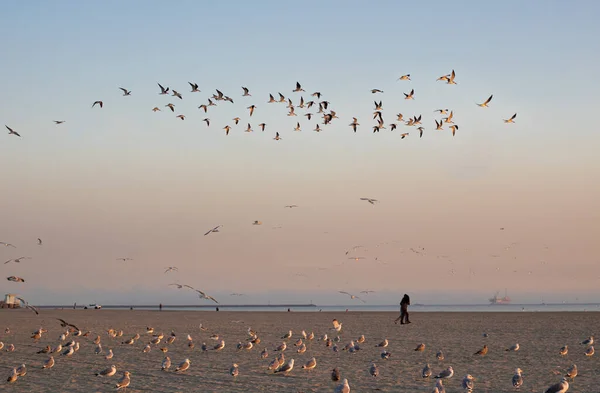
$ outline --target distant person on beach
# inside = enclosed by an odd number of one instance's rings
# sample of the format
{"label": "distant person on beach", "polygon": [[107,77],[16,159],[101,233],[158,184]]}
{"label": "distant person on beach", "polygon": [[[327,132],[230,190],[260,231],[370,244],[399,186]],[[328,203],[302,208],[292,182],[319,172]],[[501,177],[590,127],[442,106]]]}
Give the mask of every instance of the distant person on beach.
{"label": "distant person on beach", "polygon": [[411,323],[409,319],[408,307],[410,304],[410,299],[408,295],[406,294],[405,293],[400,303],[400,316],[394,321],[397,325],[397,323],[399,319],[401,324],[407,324]]}
{"label": "distant person on beach", "polygon": [[162,311],[162,303],[160,303],[159,306],[159,311]]}
{"label": "distant person on beach", "polygon": [[216,312],[220,311],[219,310],[219,307],[216,307]]}

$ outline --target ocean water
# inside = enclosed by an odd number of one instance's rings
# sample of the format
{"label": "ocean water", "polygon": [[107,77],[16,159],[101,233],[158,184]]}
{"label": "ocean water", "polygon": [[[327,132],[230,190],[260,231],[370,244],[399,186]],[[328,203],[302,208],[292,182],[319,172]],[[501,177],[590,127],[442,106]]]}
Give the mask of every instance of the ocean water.
{"label": "ocean water", "polygon": [[[409,312],[596,312],[600,311],[600,303],[579,304],[560,303],[562,304],[513,304],[491,305],[413,305],[409,307]],[[399,312],[399,305],[364,305],[326,305],[322,306],[316,305],[264,306],[218,305],[220,311],[253,312],[287,312],[288,308],[293,312]],[[215,311],[217,306],[173,306],[163,305],[163,311]],[[133,305],[134,310],[158,310],[158,305]],[[105,305],[103,309],[118,309],[127,310],[131,306],[117,306]],[[47,306],[41,308],[72,308],[67,306]]]}

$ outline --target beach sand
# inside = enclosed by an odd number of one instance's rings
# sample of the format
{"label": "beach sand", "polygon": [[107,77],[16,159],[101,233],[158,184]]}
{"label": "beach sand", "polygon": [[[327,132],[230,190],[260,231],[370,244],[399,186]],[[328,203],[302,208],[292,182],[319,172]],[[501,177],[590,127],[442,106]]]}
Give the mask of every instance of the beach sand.
{"label": "beach sand", "polygon": [[[130,371],[132,382],[128,392],[333,392],[336,385],[330,378],[331,369],[336,366],[349,381],[352,392],[431,392],[435,381],[421,378],[421,369],[427,361],[436,373],[451,365],[456,375],[445,383],[448,392],[459,392],[463,375],[469,373],[476,377],[475,392],[515,392],[510,382],[516,367],[523,369],[523,392],[543,392],[548,386],[559,381],[566,368],[575,362],[580,372],[568,392],[600,392],[600,354],[586,358],[581,341],[594,333],[600,324],[600,313],[411,313],[412,325],[394,325],[395,313],[363,312],[334,313],[304,312],[260,312],[77,310],[60,310],[41,310],[38,316],[28,310],[0,310],[0,337],[6,346],[0,355],[1,392],[101,392],[114,391],[116,381],[125,370]],[[55,353],[56,364],[52,369],[42,370],[41,365],[48,355],[35,353],[46,345],[56,346],[63,330],[56,318],[62,318],[91,333],[90,337],[66,337],[80,342],[81,349],[68,359]],[[168,336],[173,330],[178,337],[168,351],[174,367],[186,358],[191,360],[191,369],[181,374],[161,371],[161,362],[165,355],[159,349],[164,343],[154,347],[148,354],[141,351],[151,337],[145,333],[148,325]],[[295,358],[295,367],[288,377],[267,372],[267,365],[276,353],[272,350],[283,341],[280,337],[291,329],[295,340],[289,340],[285,359]],[[335,317],[343,324],[339,354],[317,339],[325,333],[333,338],[332,321]],[[248,338],[248,326],[257,331],[262,342],[250,351],[238,351],[235,344]],[[308,350],[303,354],[297,354],[293,343],[302,330],[315,333],[315,340],[307,342]],[[212,347],[217,342],[209,338],[215,332],[227,342],[224,350],[203,353],[200,348],[203,341]],[[105,361],[104,355],[95,355],[92,340],[98,333],[101,337],[104,350],[113,349],[114,359]],[[5,383],[11,369],[22,363],[27,365],[28,373],[13,384]],[[344,344],[365,334],[366,340],[355,354],[342,351]],[[388,350],[392,355],[388,361],[380,358],[381,349],[374,346],[385,338],[389,340]],[[109,379],[93,375],[112,364],[117,365],[118,373]],[[29,336],[41,326],[49,330],[36,344]],[[110,339],[106,332],[110,327],[124,330],[123,338]],[[300,367],[313,356],[317,359],[317,368],[308,372]],[[381,368],[379,377],[371,378],[368,371],[372,360]],[[133,346],[119,344],[136,333],[143,337]],[[239,365],[240,375],[235,379],[227,372],[233,361]],[[484,357],[472,355],[486,343],[490,352]],[[186,334],[191,334],[196,346],[192,351],[187,346]],[[517,352],[506,352],[505,349],[518,342],[522,348]],[[563,357],[557,352],[565,344],[569,344],[569,354]],[[441,348],[446,360],[437,362],[434,354]],[[269,351],[269,359],[262,360],[259,353],[265,346]],[[424,352],[413,351],[419,342],[427,344]],[[9,353],[4,350],[11,342],[17,349]],[[209,330],[199,331],[200,322]],[[8,334],[3,333],[6,326],[12,331]]]}

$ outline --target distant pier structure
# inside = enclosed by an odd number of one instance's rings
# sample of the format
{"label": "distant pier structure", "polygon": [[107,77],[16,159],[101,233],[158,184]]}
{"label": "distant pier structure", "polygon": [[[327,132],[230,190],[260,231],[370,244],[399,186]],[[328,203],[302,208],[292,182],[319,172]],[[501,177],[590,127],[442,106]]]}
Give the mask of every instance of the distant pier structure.
{"label": "distant pier structure", "polygon": [[2,299],[0,302],[0,308],[19,308],[21,307],[21,303],[17,298],[18,294],[6,294],[3,301]]}

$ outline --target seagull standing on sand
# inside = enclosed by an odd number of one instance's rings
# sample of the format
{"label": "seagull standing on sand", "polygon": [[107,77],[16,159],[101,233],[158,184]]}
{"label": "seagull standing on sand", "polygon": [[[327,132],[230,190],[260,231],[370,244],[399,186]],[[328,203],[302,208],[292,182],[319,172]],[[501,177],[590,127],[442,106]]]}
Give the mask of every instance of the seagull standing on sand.
{"label": "seagull standing on sand", "polygon": [[466,392],[472,392],[474,387],[474,378],[472,375],[468,374],[466,374],[463,379],[462,382],[462,387],[465,391]]}
{"label": "seagull standing on sand", "polygon": [[559,353],[562,356],[564,356],[568,354],[568,345],[563,346],[560,350]]}
{"label": "seagull standing on sand", "polygon": [[569,390],[569,385],[566,378],[562,378],[560,382],[549,387],[544,393],[565,393]]}
{"label": "seagull standing on sand", "polygon": [[44,369],[48,369],[53,367],[55,363],[53,356],[50,356],[44,363],[42,367]]}
{"label": "seagull standing on sand", "polygon": [[422,376],[423,378],[427,378],[431,376],[432,374],[432,370],[428,362],[423,369],[422,372]]}
{"label": "seagull standing on sand", "polygon": [[179,364],[175,370],[175,372],[182,372],[188,370],[190,366],[190,360],[186,358],[184,361]]}
{"label": "seagull standing on sand", "polygon": [[350,393],[350,387],[347,379],[344,379],[342,383],[335,388],[335,393]]}
{"label": "seagull standing on sand", "polygon": [[565,377],[568,378],[570,378],[572,381],[578,374],[578,370],[576,364],[571,365],[566,371]]}
{"label": "seagull standing on sand", "polygon": [[115,365],[111,365],[111,366],[95,374],[96,376],[109,377],[110,377],[116,374],[117,370],[116,366]]}
{"label": "seagull standing on sand", "polygon": [[514,376],[512,378],[512,383],[513,387],[518,389],[519,388],[521,387],[523,383],[523,379],[521,374],[522,372],[523,371],[519,368],[517,368],[516,367]]}
{"label": "seagull standing on sand", "polygon": [[278,373],[283,372],[285,376],[286,375],[293,370],[294,364],[294,359],[290,359],[289,361],[277,369],[274,373]]}
{"label": "seagull standing on sand", "polygon": [[444,370],[434,377],[437,379],[448,379],[453,377],[454,373],[454,371],[452,367],[450,366],[445,370]]}
{"label": "seagull standing on sand", "polygon": [[124,371],[123,376],[119,380],[116,385],[116,389],[118,390],[123,388],[127,388],[130,384],[130,372],[128,371]]}

